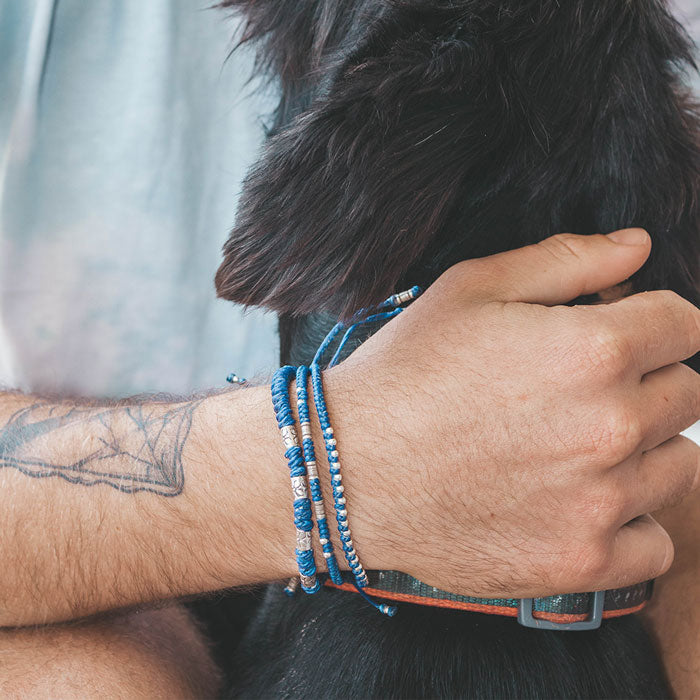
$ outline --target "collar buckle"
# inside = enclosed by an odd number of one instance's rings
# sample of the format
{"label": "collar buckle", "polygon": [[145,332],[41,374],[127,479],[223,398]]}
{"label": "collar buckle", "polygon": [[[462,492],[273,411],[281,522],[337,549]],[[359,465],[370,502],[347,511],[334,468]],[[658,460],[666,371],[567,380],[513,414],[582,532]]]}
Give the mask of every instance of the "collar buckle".
{"label": "collar buckle", "polygon": [[592,605],[587,619],[580,621],[568,623],[560,623],[540,618],[533,617],[534,601],[532,598],[520,599],[518,606],[518,623],[526,627],[542,630],[571,631],[582,631],[598,629],[602,624],[605,595],[605,591],[599,591],[592,594]]}

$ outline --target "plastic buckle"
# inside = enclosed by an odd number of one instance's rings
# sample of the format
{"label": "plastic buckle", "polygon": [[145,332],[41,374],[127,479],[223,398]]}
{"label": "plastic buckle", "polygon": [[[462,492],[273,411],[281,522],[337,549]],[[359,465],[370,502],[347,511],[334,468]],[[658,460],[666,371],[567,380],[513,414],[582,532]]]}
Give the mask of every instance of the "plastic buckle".
{"label": "plastic buckle", "polygon": [[518,606],[518,621],[522,626],[543,630],[572,631],[582,631],[598,629],[602,624],[605,595],[605,591],[599,591],[592,594],[593,600],[589,616],[586,620],[569,623],[560,623],[540,618],[533,617],[534,599],[520,599]]}

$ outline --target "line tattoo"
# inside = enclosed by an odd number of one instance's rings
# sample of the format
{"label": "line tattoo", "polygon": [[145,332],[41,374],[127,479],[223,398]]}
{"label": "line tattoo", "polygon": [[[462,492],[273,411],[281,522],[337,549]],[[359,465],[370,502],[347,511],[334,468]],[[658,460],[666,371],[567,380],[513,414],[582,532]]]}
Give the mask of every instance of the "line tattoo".
{"label": "line tattoo", "polygon": [[[168,406],[156,403],[102,408],[85,408],[61,404],[37,403],[15,412],[0,430],[0,467],[12,467],[31,477],[38,478],[57,476],[71,483],[88,486],[106,484],[125,493],[150,492],[165,496],[177,496],[184,488],[183,450],[189,435],[194,411],[202,400],[196,400]],[[55,445],[76,443],[76,437],[89,435],[85,454],[68,463],[63,464],[52,461],[50,455],[56,452]]]}

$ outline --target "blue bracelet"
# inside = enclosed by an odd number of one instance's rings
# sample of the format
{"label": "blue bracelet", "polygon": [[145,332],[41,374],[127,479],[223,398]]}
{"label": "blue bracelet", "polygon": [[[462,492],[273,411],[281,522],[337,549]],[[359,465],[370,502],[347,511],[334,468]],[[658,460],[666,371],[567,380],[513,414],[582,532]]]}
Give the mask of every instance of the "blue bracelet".
{"label": "blue bracelet", "polygon": [[[346,502],[336,441],[325,401],[320,363],[325,353],[341,331],[345,332],[329,364],[329,368],[337,364],[344,348],[355,331],[361,326],[383,320],[391,319],[402,311],[401,305],[416,298],[422,292],[417,286],[408,291],[393,295],[377,306],[358,310],[347,324],[339,323],[330,331],[316,352],[310,367],[282,367],[274,375],[271,388],[274,408],[285,447],[294,496],[294,508],[297,539],[296,555],[302,589],[308,593],[315,593],[320,589],[311,542],[312,523],[306,480],[308,474],[321,543],[331,580],[339,586],[343,581],[333,550],[317,468],[309,418],[307,383],[310,373],[315,404],[329,461],[329,468],[339,534],[346,560],[353,574],[354,584],[363,597],[382,612],[390,616],[396,613],[396,607],[374,602],[362,589],[368,586],[368,578],[355,549],[348,524]],[[302,435],[302,447],[299,443],[289,397],[289,386],[295,377],[297,384],[297,404]],[[292,595],[296,586],[294,578],[284,590]],[[232,383],[239,378],[231,375],[229,379]]]}
{"label": "blue bracelet", "polygon": [[320,363],[325,353],[343,329],[345,332],[328,366],[333,367],[339,361],[343,349],[357,328],[370,323],[391,319],[402,311],[401,305],[414,299],[421,293],[420,288],[414,286],[411,290],[393,295],[377,306],[369,309],[363,309],[355,313],[348,324],[338,323],[328,334],[317,351],[310,367],[314,399],[328,457],[338,530],[346,560],[353,574],[355,586],[362,595],[383,613],[392,615],[396,612],[396,607],[375,603],[361,590],[368,585],[367,575],[355,549],[348,523],[346,504],[337,444],[325,401]]}
{"label": "blue bracelet", "polygon": [[278,424],[283,440],[290,473],[292,489],[294,496],[294,520],[296,528],[296,546],[295,551],[302,589],[308,593],[316,593],[321,587],[316,575],[316,566],[312,547],[311,534],[313,526],[311,511],[306,482],[306,471],[302,449],[299,444],[289,397],[289,387],[296,374],[296,368],[289,366],[285,366],[276,371],[271,384],[272,399]]}
{"label": "blue bracelet", "polygon": [[366,573],[355,550],[347,520],[347,511],[339,459],[339,455],[333,429],[331,425],[324,396],[321,371],[318,364],[314,363],[310,367],[314,400],[323,436],[329,463],[329,471],[331,475],[331,483],[339,535],[348,565],[353,574],[357,587],[362,588],[367,587],[368,581]]}
{"label": "blue bracelet", "polygon": [[334,552],[329,530],[315,456],[315,450],[312,437],[308,403],[308,396],[307,385],[310,372],[308,367],[302,365],[297,369],[296,378],[297,405],[302,437],[302,444],[304,457],[314,508],[320,541],[331,581],[338,585],[344,583]]}

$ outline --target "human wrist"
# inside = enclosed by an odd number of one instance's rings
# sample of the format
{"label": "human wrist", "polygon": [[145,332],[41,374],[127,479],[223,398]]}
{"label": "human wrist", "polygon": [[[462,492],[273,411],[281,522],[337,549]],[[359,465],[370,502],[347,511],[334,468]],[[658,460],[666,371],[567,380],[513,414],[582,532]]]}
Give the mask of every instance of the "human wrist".
{"label": "human wrist", "polygon": [[[349,528],[358,553],[366,570],[387,569],[392,559],[386,547],[384,516],[387,507],[386,496],[382,483],[377,477],[378,469],[379,444],[375,444],[375,433],[363,426],[367,418],[355,372],[341,365],[323,372],[324,391],[328,412],[332,419],[339,458],[342,464],[343,482]],[[323,450],[324,440],[316,410],[312,405],[311,409],[313,441],[318,447],[316,451],[324,500],[327,506],[333,544],[337,552],[343,553],[332,509],[333,499],[328,460]],[[339,554],[338,562],[343,570],[349,569],[345,558]]]}
{"label": "human wrist", "polygon": [[197,472],[190,481],[198,507],[206,526],[201,533],[206,544],[211,544],[213,550],[208,558],[211,565],[211,577],[219,583],[219,588],[259,583],[286,578],[295,573],[294,546],[294,526],[291,511],[292,498],[285,467],[284,448],[276,428],[268,386],[250,386],[207,398],[193,428],[192,444],[196,452],[188,457]]}

